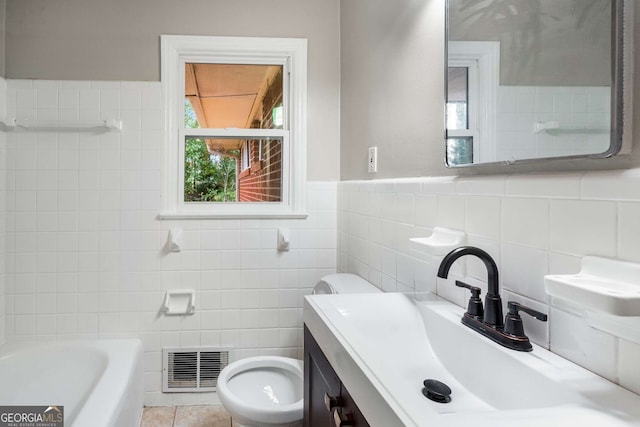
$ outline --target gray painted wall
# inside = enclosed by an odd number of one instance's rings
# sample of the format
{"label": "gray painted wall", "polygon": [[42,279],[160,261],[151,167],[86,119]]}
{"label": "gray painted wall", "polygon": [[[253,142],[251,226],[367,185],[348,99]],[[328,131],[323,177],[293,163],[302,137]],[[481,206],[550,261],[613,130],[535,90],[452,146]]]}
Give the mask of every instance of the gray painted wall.
{"label": "gray painted wall", "polygon": [[283,37],[299,37],[308,38],[308,177],[312,180],[337,180],[339,175],[339,48],[339,0],[111,0],[8,0],[6,11],[6,78],[68,80],[160,81],[160,34]]}
{"label": "gray painted wall", "polygon": [[[444,133],[444,95],[443,76],[444,10],[442,0],[342,0],[341,5],[341,175],[342,180],[453,174],[444,167],[441,147]],[[367,147],[378,146],[378,173],[372,174],[367,173]]]}
{"label": "gray painted wall", "polygon": [[611,0],[597,0],[586,2],[571,0],[546,0],[509,2],[490,0],[470,2],[466,0],[449,0],[449,25],[450,39],[458,41],[500,41],[500,85],[546,86],[606,86],[610,85],[611,17]]}
{"label": "gray painted wall", "polygon": [[[289,0],[110,0],[9,0],[6,5],[6,77],[13,78],[104,80],[156,80],[160,79],[159,34],[191,34],[307,37],[309,41],[309,178],[313,180],[337,180],[338,172],[343,180],[487,173],[630,168],[640,165],[640,144],[636,143],[633,154],[605,160],[558,161],[507,167],[484,166],[479,168],[450,170],[444,167],[443,61],[444,5],[443,0],[309,0],[305,1]],[[366,171],[367,149],[377,145],[379,158],[378,173],[370,174]],[[636,77],[634,100],[640,103],[640,77]],[[640,135],[640,110],[634,117],[635,135]],[[636,28],[640,28],[640,14],[636,14]],[[640,56],[636,55],[636,68],[640,70]],[[636,31],[636,44],[640,43],[640,31]]]}
{"label": "gray painted wall", "polygon": [[6,0],[0,0],[0,76],[5,78],[5,28],[6,6]]}
{"label": "gray painted wall", "polygon": [[[632,119],[634,126],[634,148],[631,154],[596,160],[561,160],[522,165],[502,166],[484,166],[460,169],[447,169],[444,165],[444,71],[444,1],[440,0],[342,0],[341,8],[341,178],[345,180],[454,175],[513,173],[575,170],[622,169],[640,166],[640,73],[635,73],[633,98],[636,106]],[[374,174],[367,173],[367,147],[378,146],[378,172]],[[640,13],[635,13],[635,45],[640,47]],[[640,71],[640,55],[634,55],[635,69]],[[636,11],[640,9],[640,0],[635,0]]]}
{"label": "gray painted wall", "polygon": [[7,78],[19,78],[89,80],[160,80],[160,34],[293,37],[309,37],[311,47],[326,52],[328,46],[334,47],[338,40],[338,1],[256,0],[65,0],[61,1],[39,0],[9,0],[7,4],[6,47]]}

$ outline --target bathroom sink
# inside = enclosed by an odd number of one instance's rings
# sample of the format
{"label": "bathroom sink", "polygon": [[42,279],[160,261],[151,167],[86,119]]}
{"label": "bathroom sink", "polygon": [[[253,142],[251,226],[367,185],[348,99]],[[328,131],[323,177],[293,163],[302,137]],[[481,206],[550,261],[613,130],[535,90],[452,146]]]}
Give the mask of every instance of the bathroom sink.
{"label": "bathroom sink", "polygon": [[[461,324],[460,319],[464,310],[435,296],[413,297],[402,294],[388,293],[384,294],[326,295],[308,296],[305,301],[304,321],[336,371],[372,426],[455,426],[474,425],[499,426],[548,424],[560,426],[577,425],[611,426],[640,425],[640,397],[538,346],[529,353],[513,351],[500,346]],[[448,385],[452,392],[450,403],[438,403],[427,399],[421,392],[424,379],[435,379]]]}

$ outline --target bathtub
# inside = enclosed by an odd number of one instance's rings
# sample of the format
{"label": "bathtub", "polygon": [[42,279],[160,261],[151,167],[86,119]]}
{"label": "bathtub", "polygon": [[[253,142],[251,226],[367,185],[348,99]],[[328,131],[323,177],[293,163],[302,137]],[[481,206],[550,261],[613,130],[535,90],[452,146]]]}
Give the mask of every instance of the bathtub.
{"label": "bathtub", "polygon": [[139,425],[143,404],[143,388],[142,345],[139,340],[131,339],[110,340],[44,341],[37,343],[11,343],[0,346],[0,405],[64,405],[64,427],[133,427]]}

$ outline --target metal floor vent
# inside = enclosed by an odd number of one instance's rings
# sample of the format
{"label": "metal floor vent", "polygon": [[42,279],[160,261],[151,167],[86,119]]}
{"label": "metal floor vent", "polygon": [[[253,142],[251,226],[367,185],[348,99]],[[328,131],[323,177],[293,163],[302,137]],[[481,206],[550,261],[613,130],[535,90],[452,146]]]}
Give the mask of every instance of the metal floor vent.
{"label": "metal floor vent", "polygon": [[210,348],[197,347],[193,348],[163,348],[163,392],[198,392],[215,391],[219,374],[230,362],[231,348]]}

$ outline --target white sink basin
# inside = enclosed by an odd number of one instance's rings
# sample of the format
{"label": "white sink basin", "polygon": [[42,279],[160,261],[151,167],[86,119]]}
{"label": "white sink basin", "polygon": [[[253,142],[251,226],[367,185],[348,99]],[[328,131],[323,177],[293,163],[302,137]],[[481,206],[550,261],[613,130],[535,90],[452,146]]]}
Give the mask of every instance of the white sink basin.
{"label": "white sink basin", "polygon": [[[544,424],[555,426],[640,426],[640,397],[566,360],[535,345],[533,352],[523,353],[503,348],[461,324],[462,309],[437,297],[414,298],[401,294],[384,294],[320,295],[307,297],[305,301],[305,322],[336,371],[372,426],[465,426],[471,423],[476,426],[538,426]],[[428,378],[442,381],[452,389],[451,402],[446,404],[432,402],[421,394],[423,380]]]}

